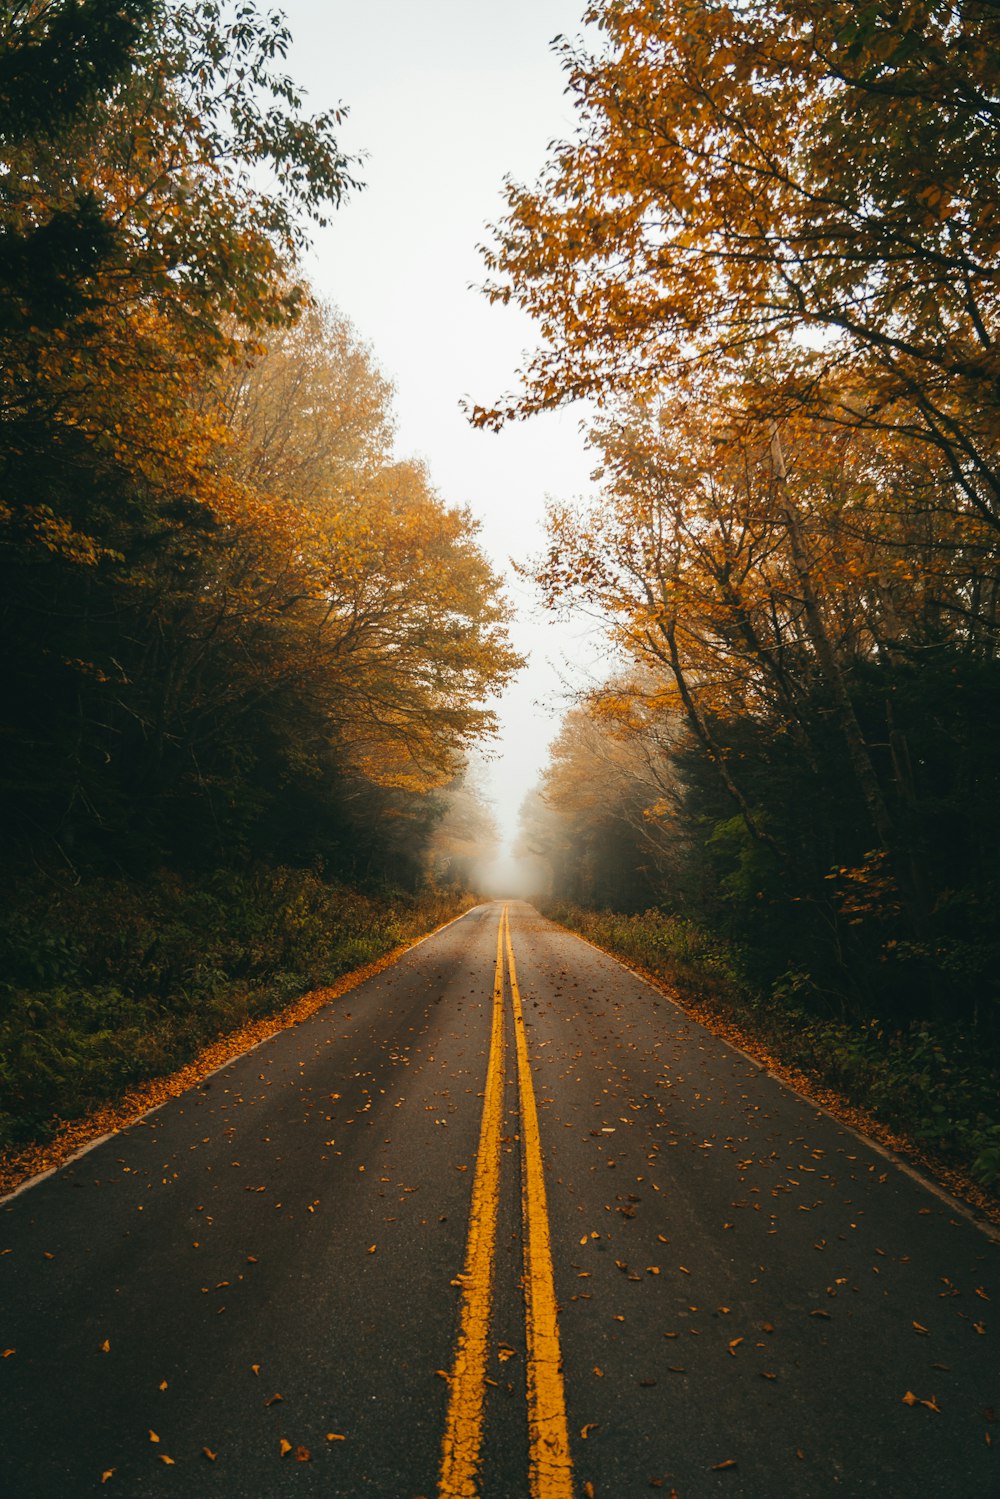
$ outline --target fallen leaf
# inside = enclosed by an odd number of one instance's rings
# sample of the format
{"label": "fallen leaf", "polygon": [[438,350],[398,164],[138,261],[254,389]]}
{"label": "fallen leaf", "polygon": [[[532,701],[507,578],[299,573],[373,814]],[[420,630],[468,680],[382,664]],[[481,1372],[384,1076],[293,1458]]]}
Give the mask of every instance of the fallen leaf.
{"label": "fallen leaf", "polygon": [[602,1369],[598,1366],[594,1366],[593,1370],[593,1374],[597,1377],[604,1377]]}
{"label": "fallen leaf", "polygon": [[162,1380],[158,1388],[162,1392],[168,1389],[168,1383],[166,1380]]}
{"label": "fallen leaf", "polygon": [[160,1454],[158,1459],[166,1465],[175,1465],[174,1459],[166,1454]]}
{"label": "fallen leaf", "polygon": [[328,1432],[326,1435],[326,1440],[330,1442],[343,1441],[347,1438],[342,1434]]}
{"label": "fallen leaf", "polygon": [[929,1330],[915,1319],[912,1323],[913,1328],[919,1335],[929,1335]]}
{"label": "fallen leaf", "polygon": [[737,1460],[733,1459],[728,1459],[712,1466],[712,1471],[720,1471],[732,1468],[737,1466]]}
{"label": "fallen leaf", "polygon": [[260,1364],[252,1364],[251,1366],[252,1372],[256,1375],[254,1376],[259,1376],[260,1370]]}
{"label": "fallen leaf", "polygon": [[311,1453],[304,1445],[298,1445],[295,1450],[294,1457],[296,1462],[306,1462],[311,1461]]}
{"label": "fallen leaf", "polygon": [[280,1402],[283,1398],[281,1394],[276,1392],[264,1402],[265,1407],[269,1407],[276,1403]]}
{"label": "fallen leaf", "polygon": [[580,1431],[580,1435],[581,1439],[587,1439],[591,1431],[598,1428],[599,1423],[593,1422],[584,1424]]}
{"label": "fallen leaf", "polygon": [[101,1351],[105,1353],[110,1352],[110,1341],[107,1339],[105,1339],[101,1346]]}
{"label": "fallen leaf", "polygon": [[16,1348],[11,1347],[4,1350],[2,1356],[4,1359],[8,1358],[12,1356],[16,1353]]}
{"label": "fallen leaf", "polygon": [[776,1380],[777,1376],[773,1372],[761,1371],[761,1377],[767,1380]]}
{"label": "fallen leaf", "polygon": [[210,1450],[207,1446],[203,1446],[202,1451],[203,1455],[210,1461],[215,1462],[218,1454]]}
{"label": "fallen leaf", "polygon": [[450,1382],[451,1375],[443,1369],[437,1369],[435,1372],[436,1376],[441,1378],[447,1382]]}
{"label": "fallen leaf", "polygon": [[377,1243],[372,1243],[366,1252],[370,1255],[375,1253],[377,1249]]}
{"label": "fallen leaf", "polygon": [[902,1398],[903,1403],[909,1406],[913,1406],[919,1403],[918,1398],[911,1391],[907,1391]]}
{"label": "fallen leaf", "polygon": [[283,1436],[280,1440],[279,1445],[280,1456],[283,1458],[289,1452],[292,1450],[292,1444],[285,1438]]}
{"label": "fallen leaf", "polygon": [[102,1485],[108,1482],[113,1476],[116,1471],[115,1467],[102,1472],[101,1477],[101,1483]]}
{"label": "fallen leaf", "polygon": [[593,1484],[589,1480],[584,1482],[583,1487],[583,1493],[586,1499],[595,1499],[595,1492]]}
{"label": "fallen leaf", "polygon": [[149,1440],[153,1443],[160,1443],[160,1438],[156,1432],[150,1429],[149,1434]]}

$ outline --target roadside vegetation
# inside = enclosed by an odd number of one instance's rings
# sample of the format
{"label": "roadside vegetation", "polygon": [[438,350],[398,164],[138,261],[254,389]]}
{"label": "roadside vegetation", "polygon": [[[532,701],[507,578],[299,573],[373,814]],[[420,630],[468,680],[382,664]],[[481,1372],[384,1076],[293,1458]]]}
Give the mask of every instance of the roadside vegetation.
{"label": "roadside vegetation", "polygon": [[187,882],[168,875],[145,883],[101,880],[56,891],[48,880],[36,890],[37,908],[27,898],[0,923],[5,965],[0,991],[0,1153],[47,1140],[67,1122],[87,1117],[141,1083],[168,1076],[194,1059],[202,1049],[253,1021],[270,1017],[304,993],[329,986],[342,975],[372,962],[454,916],[471,903],[458,889],[405,891],[382,889],[364,894],[300,869],[262,868],[252,872],[219,871]]}

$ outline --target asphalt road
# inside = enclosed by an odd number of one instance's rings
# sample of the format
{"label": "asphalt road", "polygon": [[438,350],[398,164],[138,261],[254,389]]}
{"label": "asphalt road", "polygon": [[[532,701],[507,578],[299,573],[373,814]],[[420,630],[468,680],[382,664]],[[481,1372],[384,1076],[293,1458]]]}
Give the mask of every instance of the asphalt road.
{"label": "asphalt road", "polygon": [[397,964],[0,1207],[0,1355],[0,1436],[0,1490],[6,1499],[72,1499],[90,1494],[263,1499],[279,1496],[520,1499],[676,1493],[678,1499],[868,1496],[906,1499],[999,1499],[1000,1377],[996,1322],[998,1244],[959,1211],[602,954],[515,901],[509,922],[523,1022],[519,1021],[497,903],[481,906],[406,954]]}

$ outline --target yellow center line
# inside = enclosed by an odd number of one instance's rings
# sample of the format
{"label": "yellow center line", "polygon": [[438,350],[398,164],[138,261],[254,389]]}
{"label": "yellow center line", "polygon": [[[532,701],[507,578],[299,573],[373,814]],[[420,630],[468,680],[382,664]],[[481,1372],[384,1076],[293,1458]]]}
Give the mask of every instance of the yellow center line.
{"label": "yellow center line", "polygon": [[536,1102],[531,1076],[523,1014],[506,904],[500,921],[504,931],[513,1009],[519,1082],[522,1139],[525,1288],[526,1311],[530,1482],[531,1499],[573,1499],[572,1468],[567,1425],[547,1204]]}
{"label": "yellow center line", "polygon": [[507,909],[505,905],[499,924],[493,998],[491,1040],[479,1144],[475,1171],[465,1263],[461,1280],[463,1290],[457,1346],[449,1383],[449,1401],[443,1444],[438,1494],[440,1499],[476,1499],[478,1489],[477,1477],[485,1411],[486,1375],[497,1218],[500,1192],[501,1144],[504,1074],[503,924]]}

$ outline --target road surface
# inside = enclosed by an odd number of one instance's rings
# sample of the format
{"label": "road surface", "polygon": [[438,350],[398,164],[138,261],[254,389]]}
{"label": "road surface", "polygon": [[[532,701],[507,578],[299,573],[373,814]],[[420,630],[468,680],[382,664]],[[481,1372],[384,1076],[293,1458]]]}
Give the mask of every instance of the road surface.
{"label": "road surface", "polygon": [[280,1496],[520,1499],[619,1499],[658,1491],[684,1499],[862,1496],[907,1499],[997,1499],[1000,1493],[997,1243],[947,1201],[698,1024],[632,973],[519,902],[479,907],[405,954],[395,965],[0,1206],[0,1354],[0,1441],[0,1492],[12,1499],[182,1495],[187,1499],[276,1499]]}

